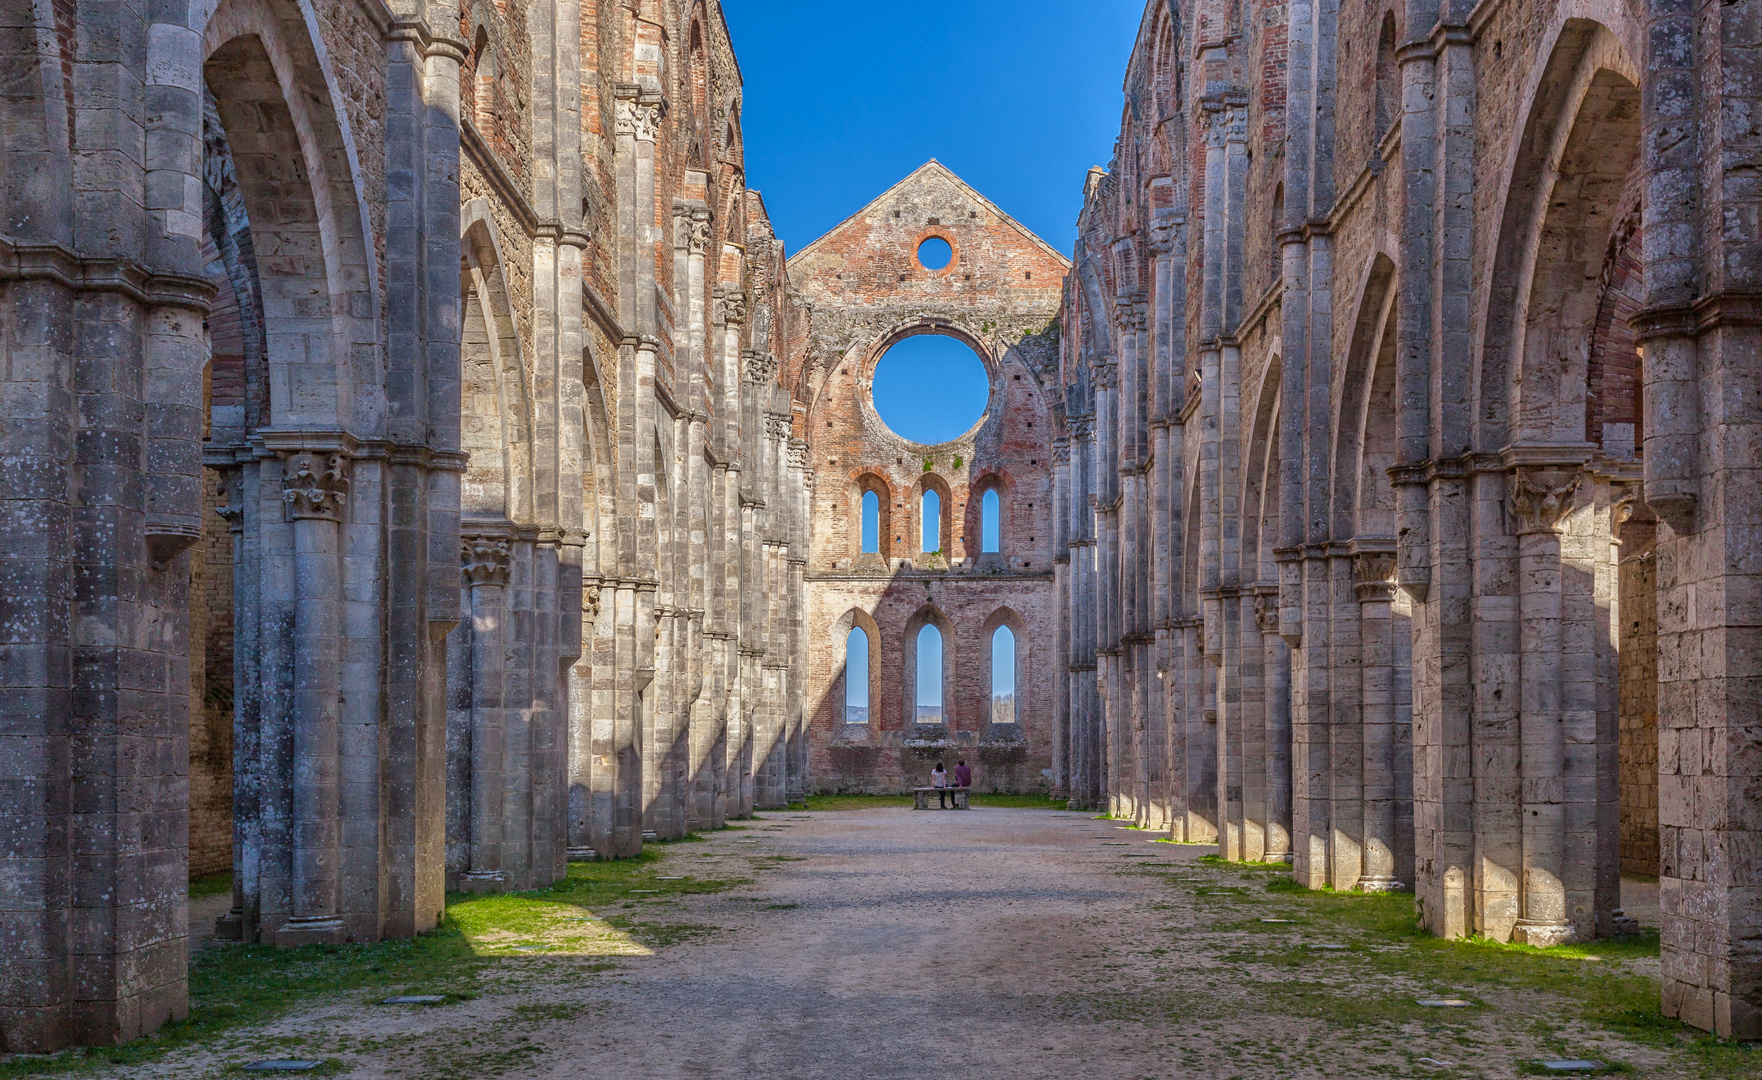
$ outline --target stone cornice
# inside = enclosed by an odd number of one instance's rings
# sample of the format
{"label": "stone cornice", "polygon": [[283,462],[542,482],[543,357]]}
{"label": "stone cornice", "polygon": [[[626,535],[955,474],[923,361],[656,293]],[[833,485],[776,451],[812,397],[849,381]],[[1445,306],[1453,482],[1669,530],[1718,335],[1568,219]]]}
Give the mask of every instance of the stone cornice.
{"label": "stone cornice", "polygon": [[84,256],[58,243],[21,243],[0,235],[0,280],[51,280],[72,290],[116,292],[146,304],[187,308],[205,315],[219,289],[209,278],[153,269],[129,258]]}

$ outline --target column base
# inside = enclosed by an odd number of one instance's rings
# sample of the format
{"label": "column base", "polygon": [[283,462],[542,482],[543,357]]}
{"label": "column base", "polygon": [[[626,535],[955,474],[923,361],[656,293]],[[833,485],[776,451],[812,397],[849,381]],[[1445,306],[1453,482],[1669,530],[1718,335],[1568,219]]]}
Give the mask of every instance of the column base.
{"label": "column base", "polygon": [[1357,887],[1359,891],[1367,893],[1380,893],[1410,891],[1410,886],[1392,877],[1362,877],[1359,882]]}
{"label": "column base", "polygon": [[1576,929],[1572,924],[1554,924],[1530,923],[1520,920],[1513,929],[1512,942],[1543,948],[1564,944],[1572,944],[1578,940]]}
{"label": "column base", "polygon": [[273,944],[279,948],[291,948],[314,944],[329,945],[340,945],[347,941],[347,930],[342,919],[335,917],[297,917],[289,920],[272,934]]}
{"label": "column base", "polygon": [[499,892],[506,890],[506,877],[502,871],[469,871],[461,875],[459,883],[460,891],[471,893]]}
{"label": "column base", "polygon": [[214,930],[214,937],[221,940],[242,941],[244,929],[242,912],[235,908],[216,918]]}
{"label": "column base", "polygon": [[572,847],[567,849],[567,861],[595,861],[598,857],[597,852],[592,847]]}

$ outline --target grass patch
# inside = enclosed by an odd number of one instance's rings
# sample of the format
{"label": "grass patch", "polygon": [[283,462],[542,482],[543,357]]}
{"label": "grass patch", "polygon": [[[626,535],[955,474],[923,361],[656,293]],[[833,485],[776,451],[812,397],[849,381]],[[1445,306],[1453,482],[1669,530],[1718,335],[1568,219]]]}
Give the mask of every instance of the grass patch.
{"label": "grass patch", "polygon": [[190,879],[188,897],[193,900],[232,893],[232,876],[230,872],[224,872]]}
{"label": "grass patch", "polygon": [[340,946],[306,946],[294,949],[219,943],[196,952],[189,967],[189,1017],[122,1046],[77,1049],[58,1054],[0,1059],[0,1079],[150,1064],[170,1052],[205,1044],[230,1031],[268,1022],[300,1006],[321,1000],[356,999],[366,1008],[383,997],[402,994],[445,994],[449,1002],[477,997],[482,976],[503,965],[545,956],[550,962],[572,962],[571,971],[593,972],[613,966],[602,957],[569,956],[566,943],[552,952],[516,952],[515,944],[592,939],[607,927],[647,948],[659,948],[711,932],[711,927],[603,919],[597,913],[619,902],[721,892],[744,883],[746,879],[657,880],[661,854],[647,850],[628,860],[569,863],[568,877],[551,888],[531,892],[482,896],[451,894],[441,926],[413,939]]}
{"label": "grass patch", "polygon": [[[1198,862],[1225,872],[1274,902],[1270,914],[1293,919],[1292,924],[1245,924],[1229,918],[1225,907],[1215,910],[1222,918],[1213,930],[1304,930],[1303,942],[1278,941],[1267,935],[1230,952],[1228,959],[1264,965],[1283,973],[1260,985],[1261,992],[1282,1012],[1353,1026],[1377,1022],[1455,1025],[1472,1020],[1482,1009],[1444,1010],[1417,1006],[1414,997],[1457,996],[1485,1002],[1501,996],[1521,1000],[1546,994],[1565,1006],[1557,1016],[1574,1015],[1635,1043],[1684,1056],[1684,1064],[1710,1078],[1762,1076],[1762,1046],[1718,1039],[1661,1015],[1659,981],[1631,963],[1659,957],[1659,936],[1655,931],[1629,938],[1606,939],[1545,949],[1476,937],[1456,940],[1439,939],[1420,928],[1412,894],[1344,892],[1306,888],[1288,877],[1288,868],[1257,864],[1230,864],[1209,855]],[[1195,888],[1196,895],[1237,895],[1224,878]],[[1552,1056],[1608,1060],[1605,1055],[1561,1044]],[[1393,985],[1428,987],[1424,994],[1371,989],[1387,977]],[[1307,944],[1319,940],[1348,945],[1346,951],[1311,950]],[[1610,1061],[1610,1073],[1629,1071],[1626,1065]],[[1330,976],[1349,972],[1351,978],[1336,982]],[[1263,875],[1268,869],[1279,875],[1269,881]]]}

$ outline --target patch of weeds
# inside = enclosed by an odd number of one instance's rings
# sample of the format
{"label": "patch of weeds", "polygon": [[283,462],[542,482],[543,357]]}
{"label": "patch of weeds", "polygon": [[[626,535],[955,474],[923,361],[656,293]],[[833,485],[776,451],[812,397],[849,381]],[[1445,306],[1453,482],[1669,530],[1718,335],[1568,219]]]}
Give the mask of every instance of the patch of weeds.
{"label": "patch of weeds", "polygon": [[193,900],[224,894],[230,894],[232,890],[232,876],[229,871],[190,879],[188,897]]}
{"label": "patch of weeds", "polygon": [[613,925],[630,932],[632,937],[648,947],[658,949],[692,940],[697,940],[716,934],[721,928],[703,924],[638,922],[623,918],[614,918],[607,921]]}
{"label": "patch of weeds", "polygon": [[[415,938],[374,943],[280,949],[270,945],[215,944],[194,953],[189,967],[189,1016],[121,1046],[90,1048],[0,1061],[0,1079],[150,1064],[172,1051],[209,1043],[227,1031],[263,1024],[307,1003],[349,995],[376,998],[404,994],[443,994],[451,1001],[476,997],[481,977],[510,955],[499,947],[494,955],[476,940],[534,942],[607,904],[627,899],[632,889],[646,889],[663,898],[721,892],[749,882],[744,878],[656,880],[662,854],[649,850],[630,859],[568,863],[568,877],[550,888],[528,892],[486,895],[452,894],[440,926]],[[693,935],[665,929],[645,935],[644,945],[662,946]],[[611,965],[574,965],[570,971],[595,971]]]}
{"label": "patch of weeds", "polygon": [[789,902],[787,903],[776,903],[763,905],[762,910],[791,910],[799,908],[799,903]]}

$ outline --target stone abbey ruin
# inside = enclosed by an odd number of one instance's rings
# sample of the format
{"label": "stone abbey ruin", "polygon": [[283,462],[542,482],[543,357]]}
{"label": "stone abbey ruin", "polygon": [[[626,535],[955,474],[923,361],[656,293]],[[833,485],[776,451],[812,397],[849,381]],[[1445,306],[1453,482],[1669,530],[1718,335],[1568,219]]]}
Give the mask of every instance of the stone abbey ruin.
{"label": "stone abbey ruin", "polygon": [[[280,946],[406,938],[436,926],[448,893],[544,888],[577,860],[617,858],[819,792],[900,792],[940,757],[975,759],[990,788],[1051,794],[1242,861],[1282,863],[1308,888],[1410,891],[1430,932],[1551,946],[1616,934],[1623,870],[1659,878],[1663,1014],[1727,1037],[1762,1039],[1762,128],[1761,0],[1413,0],[1148,2],[1127,71],[1115,159],[1087,177],[1077,250],[1060,254],[936,161],[927,163],[800,252],[785,252],[742,165],[742,77],[718,0],[463,0],[204,0],[148,4],[7,0],[0,127],[0,538],[0,1053],[130,1040],[186,1012],[188,880],[230,870],[234,895],[218,936]],[[873,409],[873,370],[891,345],[920,333],[958,337],[984,362],[991,399],[972,431],[936,447],[901,439]],[[918,258],[932,239],[953,252],[941,268]]]}

